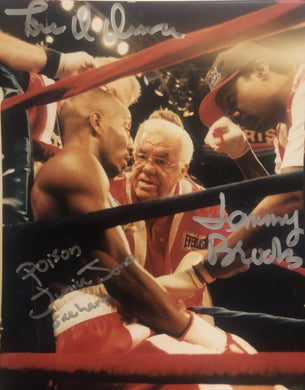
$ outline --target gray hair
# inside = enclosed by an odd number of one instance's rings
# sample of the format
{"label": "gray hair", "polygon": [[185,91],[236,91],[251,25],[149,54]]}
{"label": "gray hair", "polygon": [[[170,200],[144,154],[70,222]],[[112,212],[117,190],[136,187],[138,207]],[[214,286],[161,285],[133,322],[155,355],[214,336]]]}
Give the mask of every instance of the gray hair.
{"label": "gray hair", "polygon": [[181,154],[182,162],[188,164],[190,163],[193,155],[194,148],[192,140],[190,136],[187,131],[173,123],[167,120],[154,118],[145,121],[139,126],[134,142],[134,146],[135,152],[140,144],[144,135],[148,133],[160,132],[166,135],[170,135],[176,138],[180,143],[181,148],[180,150]]}
{"label": "gray hair", "polygon": [[178,114],[175,113],[167,108],[164,108],[160,107],[160,109],[156,110],[150,115],[148,119],[152,119],[157,118],[167,120],[170,122],[171,122],[182,128],[183,128],[183,123]]}

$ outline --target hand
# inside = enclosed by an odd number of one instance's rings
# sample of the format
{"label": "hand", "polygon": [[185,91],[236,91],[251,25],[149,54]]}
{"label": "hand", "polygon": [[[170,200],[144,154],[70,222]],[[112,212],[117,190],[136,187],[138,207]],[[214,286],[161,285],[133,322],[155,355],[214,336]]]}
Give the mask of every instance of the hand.
{"label": "hand", "polygon": [[222,265],[220,260],[217,261],[216,264],[212,265],[208,262],[204,262],[204,265],[207,271],[213,278],[218,279],[225,279],[246,271],[249,270],[250,266],[249,264],[243,264],[238,257],[230,265],[226,266]]}
{"label": "hand", "polygon": [[60,61],[57,72],[55,78],[59,79],[67,77],[81,72],[92,68],[96,66],[94,58],[90,55],[83,51],[78,52],[68,53],[61,53]]}
{"label": "hand", "polygon": [[234,123],[227,117],[222,117],[212,125],[205,139],[205,143],[218,153],[227,153],[231,159],[237,159],[247,153],[250,148],[250,145],[244,133],[240,127]]}
{"label": "hand", "polygon": [[205,320],[199,316],[192,313],[192,318],[190,323],[180,340],[188,342],[192,344],[197,344],[202,346],[206,348],[211,352],[216,353],[222,353],[228,350],[235,353],[244,353],[255,354],[256,350],[248,343],[244,340],[237,336],[233,334],[227,333],[220,329],[210,324]]}
{"label": "hand", "polygon": [[[173,274],[161,276],[155,279],[162,286],[176,299],[185,299],[193,296],[196,290],[201,289],[205,284],[205,282],[210,283],[217,278],[228,278],[239,273],[247,271],[250,267],[248,264],[243,264],[238,257],[233,261],[231,265],[224,267],[221,265],[221,261],[217,261],[216,264],[212,265],[207,261],[207,251],[198,252],[193,251],[188,253],[182,260]],[[193,267],[194,265],[198,272],[202,276],[201,281],[195,272]],[[203,262],[204,267],[201,266]]]}
{"label": "hand", "polygon": [[183,272],[187,270],[192,267],[192,266],[197,264],[204,259],[207,255],[207,250],[206,250],[199,251],[191,251],[184,256],[181,260],[176,269],[174,273]]}
{"label": "hand", "polygon": [[[232,252],[231,255],[232,258],[228,264],[224,265],[222,261],[223,257],[229,253],[221,251],[224,249],[220,246],[215,246],[215,254],[213,251],[210,259],[209,256],[209,251],[203,251],[204,256],[202,260],[198,263],[193,265],[194,273],[198,280],[202,282],[211,283],[218,278],[228,278],[233,276],[239,273],[247,271],[251,266],[248,264],[244,264],[239,254],[231,249],[228,249],[229,252]],[[225,237],[225,241],[227,245],[227,240]]]}
{"label": "hand", "polygon": [[[209,279],[228,278],[240,273],[247,271],[250,267],[250,265],[243,262],[237,246],[233,248],[228,242],[228,238],[223,237],[221,241],[216,243],[213,242],[212,247],[214,249],[209,248],[210,252],[205,250],[203,260],[194,266],[196,274],[200,280],[200,276],[204,279],[209,283]],[[225,264],[223,261],[226,256],[229,256],[229,262],[225,260]],[[246,256],[248,253],[246,250]]]}
{"label": "hand", "polygon": [[181,261],[173,274],[161,276],[156,278],[157,282],[163,286],[175,299],[185,299],[193,296],[194,292],[199,289],[203,287],[204,283],[200,282],[196,276],[192,267],[195,263],[196,264],[203,260],[203,255],[199,252],[189,252]]}

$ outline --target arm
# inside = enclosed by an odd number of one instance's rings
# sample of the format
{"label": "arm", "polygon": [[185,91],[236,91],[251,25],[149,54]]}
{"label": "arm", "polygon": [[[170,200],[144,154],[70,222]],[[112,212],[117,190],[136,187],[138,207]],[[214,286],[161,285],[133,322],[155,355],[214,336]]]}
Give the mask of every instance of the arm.
{"label": "arm", "polygon": [[94,58],[85,52],[63,53],[48,49],[28,43],[1,31],[0,32],[0,61],[16,71],[26,71],[36,73],[43,73],[49,77],[53,78],[62,78],[79,72],[94,67]]}
{"label": "arm", "polygon": [[252,149],[251,147],[244,155],[239,158],[234,160],[234,161],[241,171],[245,179],[252,179],[265,176],[268,176],[268,173],[255,154]]}
{"label": "arm", "polygon": [[[76,154],[64,152],[50,160],[42,169],[38,175],[36,184],[48,195],[57,194],[57,202],[66,210],[68,215],[82,214],[112,207],[108,192],[109,186],[108,178],[96,159],[78,150]],[[135,262],[126,267],[122,267],[121,272],[104,282],[105,286],[110,294],[122,304],[127,311],[141,322],[159,332],[164,332],[177,337],[181,336],[189,324],[190,314],[160,286],[148,272],[147,272]],[[92,238],[89,249],[91,253],[90,259],[83,259],[87,262],[95,258],[99,260],[95,266],[112,269],[122,263],[131,253],[120,226],[102,231],[96,232]],[[97,271],[100,277],[106,276],[102,271]]]}
{"label": "arm", "polygon": [[[217,278],[227,278],[249,269],[249,265],[242,263],[240,257],[236,254],[234,262],[229,266],[224,267],[221,263],[226,253],[216,250],[217,255],[217,259],[216,263],[212,265],[208,260],[208,252],[204,251],[202,254],[195,252],[189,254],[182,259],[181,264],[188,265],[188,267],[178,267],[174,274],[160,277],[158,280],[170,293],[178,299],[182,299],[193,294],[195,290],[200,289],[205,282],[210,283]],[[249,228],[243,226],[230,234],[226,236],[227,241],[226,248],[236,248],[238,241],[242,241],[242,249],[246,252],[246,256],[249,257],[253,248],[270,249],[271,242],[273,235],[277,236],[277,227],[273,228],[264,226],[253,228],[250,224]],[[295,191],[295,192],[272,195],[265,197],[255,208],[251,213],[263,218],[266,214],[282,217],[286,214],[292,216],[296,210],[303,210],[303,191]],[[283,173],[298,169],[290,167],[283,170]],[[202,264],[208,273],[207,275],[202,274]],[[220,246],[215,244],[216,248]],[[224,232],[220,232],[225,236]]]}
{"label": "arm", "polygon": [[[242,263],[240,256],[235,255],[235,259],[231,265],[225,267],[220,263],[226,254],[217,250],[217,258],[215,263],[211,264],[208,260],[208,252],[206,251],[201,255],[194,253],[193,257],[193,261],[190,261],[192,266],[180,271],[179,267],[172,275],[168,275],[158,278],[159,282],[174,296],[178,299],[182,299],[192,294],[205,283],[211,283],[217,278],[227,278],[249,269],[249,265]],[[229,141],[229,151],[233,151],[234,157],[239,156],[236,160],[237,163],[244,167],[245,171],[243,172],[245,176],[256,177],[267,174],[262,166],[256,169],[255,156],[243,134],[240,128],[232,123],[229,119],[224,117],[215,123],[209,131],[206,141],[213,149],[220,152],[225,148],[225,142],[221,139],[223,134],[218,131],[219,126],[229,126],[233,125],[233,137],[231,132],[228,137],[224,136],[225,141]],[[267,214],[273,214],[280,217],[286,214],[290,216],[297,210],[303,210],[303,191],[296,191],[296,192],[280,194],[265,197],[256,207],[251,213],[263,218]],[[226,237],[227,241],[226,246],[228,249],[235,248],[238,242],[242,241],[242,247],[248,257],[249,251],[253,248],[269,249],[272,235],[271,228],[261,227],[254,228],[252,227],[246,228],[243,226]],[[301,168],[295,167],[282,169],[282,173],[288,172]],[[250,167],[244,166],[247,162],[254,159],[254,164]],[[188,255],[181,261],[185,263],[189,261]],[[236,140],[240,142],[239,147],[235,151]],[[266,235],[270,237],[269,243],[266,239]],[[242,156],[238,155],[242,149]],[[218,130],[214,134],[215,128]],[[235,125],[237,129],[234,131]]]}
{"label": "arm", "polygon": [[[296,191],[294,192],[273,195],[265,197],[255,208],[251,213],[262,218],[268,214],[273,214],[278,217],[282,217],[286,214],[290,217],[294,214],[295,210],[303,210],[303,191]],[[270,249],[272,237],[277,234],[277,226],[273,227],[259,226],[255,228],[251,224],[248,228],[242,226],[227,237],[227,248],[233,248],[237,245],[238,241],[241,241],[243,250],[247,253],[254,248]],[[237,266],[240,262],[239,256],[236,256],[236,258],[232,265],[228,267],[222,267],[221,261],[224,256],[224,253],[217,253],[217,263],[213,265],[205,263],[208,272],[215,278],[219,277],[222,278],[230,276],[230,269]],[[295,226],[291,225],[291,232]]]}
{"label": "arm", "polygon": [[246,179],[251,179],[268,175],[268,173],[256,156],[251,147],[244,133],[241,128],[226,117],[222,117],[212,125],[205,139],[205,143],[207,144],[218,153],[226,153],[237,165]]}
{"label": "arm", "polygon": [[[246,178],[253,178],[268,175],[267,171],[263,167],[258,160],[252,150],[245,135],[239,126],[234,123],[227,117],[222,117],[212,125],[205,140],[214,150],[227,153],[235,162],[239,167]],[[295,210],[299,210],[303,209],[303,194],[301,190],[296,192],[279,194],[265,197],[251,213],[263,218],[267,214],[272,214],[281,217],[287,214],[291,216]],[[282,169],[280,173],[290,172],[301,168],[304,152],[304,129],[304,115],[299,114],[297,118],[301,118],[289,132],[289,137],[285,155],[287,167]],[[258,247],[261,233],[263,229],[257,228],[248,228],[242,227],[228,236],[228,247],[233,248],[240,239],[243,243],[245,248]],[[290,166],[292,161],[297,162],[299,166]],[[217,278],[220,276],[217,271],[213,271]],[[208,269],[213,273],[209,263],[207,265]],[[301,111],[303,112],[303,105]]]}
{"label": "arm", "polygon": [[0,32],[0,61],[8,66],[13,69],[39,73],[45,66],[47,59],[46,52],[42,47],[31,44],[14,37],[1,31]]}
{"label": "arm", "polygon": [[[231,344],[225,332],[213,326],[199,316],[190,314],[155,281],[153,277],[135,262],[125,267],[120,267],[123,258],[129,255],[130,251],[121,240],[121,229],[117,227],[103,232],[101,231],[92,236],[90,247],[92,256],[98,260],[98,265],[111,269],[118,267],[122,271],[112,276],[104,283],[109,293],[123,305],[124,309],[137,318],[141,322],[158,332],[166,333],[183,341],[203,346],[216,352],[224,352]],[[82,154],[88,155],[84,148],[74,148],[74,158],[65,151],[54,157],[43,167],[38,176],[32,192],[32,204],[35,206],[39,192],[45,193],[47,200],[62,206],[70,214],[81,214],[98,210],[105,207],[111,206],[108,196],[109,183],[105,173],[101,168],[97,170],[97,159],[94,163],[94,158],[85,158]],[[105,253],[105,243],[111,251],[119,256],[115,258]],[[66,164],[58,164],[58,161],[64,160],[68,154]],[[99,276],[103,277],[103,270],[96,269]],[[248,350],[254,351],[247,343]],[[44,210],[46,207],[46,199],[44,199]],[[233,341],[233,347],[236,351],[236,345]],[[67,215],[63,211],[60,215]]]}

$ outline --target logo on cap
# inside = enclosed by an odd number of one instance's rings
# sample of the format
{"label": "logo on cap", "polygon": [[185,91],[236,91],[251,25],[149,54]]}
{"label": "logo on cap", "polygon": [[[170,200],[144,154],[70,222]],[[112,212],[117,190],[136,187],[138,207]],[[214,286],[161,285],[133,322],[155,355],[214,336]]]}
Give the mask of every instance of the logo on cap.
{"label": "logo on cap", "polygon": [[209,84],[210,91],[212,91],[214,89],[221,78],[221,74],[217,69],[217,67],[216,67],[212,69],[211,70],[208,75],[207,80],[208,86]]}

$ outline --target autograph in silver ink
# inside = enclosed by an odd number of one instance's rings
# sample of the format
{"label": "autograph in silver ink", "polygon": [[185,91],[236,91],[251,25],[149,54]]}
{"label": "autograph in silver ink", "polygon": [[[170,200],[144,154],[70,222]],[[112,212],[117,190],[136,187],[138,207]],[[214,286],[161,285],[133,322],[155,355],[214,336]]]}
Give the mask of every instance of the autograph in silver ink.
{"label": "autograph in silver ink", "polygon": [[28,38],[29,36],[35,37],[39,35],[39,33],[48,34],[61,35],[66,29],[66,25],[58,27],[56,23],[52,22],[49,26],[45,26],[37,21],[33,16],[34,15],[42,13],[48,9],[48,5],[46,1],[42,0],[32,0],[27,8],[17,9],[4,9],[5,14],[11,16],[22,15],[26,16],[25,25],[25,34]]}
{"label": "autograph in silver ink", "polygon": [[[78,259],[81,255],[81,249],[77,244],[71,247],[60,251],[58,249],[54,249],[51,253],[47,254],[44,259],[40,259],[39,261],[35,263],[30,261],[23,262],[17,267],[16,272],[20,276],[23,281],[31,277],[42,288],[42,283],[39,278],[39,274],[43,274],[47,272],[50,268],[55,269],[57,263],[61,261],[67,261],[74,256]],[[24,274],[21,276],[21,272]]]}
{"label": "autograph in silver ink", "polygon": [[[220,213],[219,218],[208,218],[196,216],[192,219],[205,227],[212,230],[216,230],[225,228],[225,231],[232,232],[243,226],[247,229],[250,227],[264,226],[269,227],[278,225],[282,227],[287,226],[291,226],[294,228],[288,233],[285,242],[287,247],[283,252],[281,242],[278,237],[272,237],[271,244],[271,249],[264,250],[261,248],[253,248],[251,252],[251,256],[247,259],[245,252],[242,248],[243,243],[240,239],[233,249],[229,247],[226,237],[219,233],[211,233],[208,237],[208,260],[210,264],[215,265],[217,258],[217,253],[227,253],[222,259],[220,264],[224,267],[229,266],[234,260],[237,255],[239,255],[243,264],[249,264],[252,262],[257,265],[274,263],[275,259],[279,264],[284,260],[289,263],[288,268],[293,269],[300,267],[304,263],[302,258],[294,255],[293,248],[299,243],[300,235],[304,235],[304,229],[299,227],[299,211],[296,209],[290,218],[287,213],[280,217],[273,214],[267,214],[263,217],[252,214],[247,214],[239,210],[233,211],[230,215],[226,216],[225,211],[225,196],[221,191],[220,196]],[[218,243],[222,244],[215,246]]]}
{"label": "autograph in silver ink", "polygon": [[76,310],[70,310],[62,315],[55,315],[53,319],[53,328],[54,330],[58,328],[61,324],[62,322],[66,322],[70,320],[79,316],[79,313],[84,312],[90,312],[93,310],[95,310],[101,305],[111,306],[110,302],[108,301],[112,298],[108,295],[104,296],[104,297],[97,300],[93,302],[89,302],[86,306],[81,306],[77,303],[72,304]]}
{"label": "autograph in silver ink", "polygon": [[125,268],[129,265],[133,263],[136,259],[134,255],[128,255],[123,262],[116,266],[111,269],[105,268],[106,267],[95,266],[95,264],[99,262],[99,259],[97,258],[88,263],[77,272],[78,276],[83,274],[84,272],[88,270],[102,272],[106,272],[106,275],[100,278],[100,281],[103,282],[111,278],[111,277],[120,275],[123,268]]}
{"label": "autograph in silver ink", "polygon": [[[123,5],[119,3],[114,3],[110,12],[110,19],[106,18],[104,21],[103,33],[106,44],[112,44],[117,38],[125,40],[132,36],[147,35],[145,34],[153,35],[159,32],[164,36],[171,36],[177,39],[183,39],[185,34],[177,32],[175,27],[171,27],[166,23],[161,23],[154,26],[145,26],[141,24],[137,27],[130,25],[125,31],[126,17]],[[53,21],[47,27],[38,21],[33,15],[40,14],[48,10],[48,2],[44,0],[32,0],[27,8],[15,9],[4,9],[5,14],[9,16],[25,16],[25,35],[28,37],[36,37],[41,33],[46,35],[49,34],[59,35],[66,31],[67,25],[59,26]],[[71,26],[71,31],[73,36],[76,40],[85,39],[90,42],[94,42],[95,38],[89,34],[92,19],[90,7],[84,4],[79,10],[78,14],[72,17]]]}
{"label": "autograph in silver ink", "polygon": [[67,261],[74,256],[77,258],[81,256],[81,248],[76,245],[70,248],[65,249],[60,252],[56,249],[53,250],[51,254],[47,254],[46,259],[40,259],[37,263],[31,262],[24,262],[17,267],[16,272],[23,281],[31,277],[36,283],[35,287],[36,293],[29,299],[33,302],[44,296],[48,298],[50,302],[47,309],[42,313],[37,314],[31,309],[29,313],[30,318],[35,319],[40,319],[46,316],[52,312],[53,304],[56,299],[61,299],[66,294],[70,292],[93,284],[92,280],[86,280],[82,275],[88,270],[101,273],[105,276],[100,277],[100,281],[102,282],[106,281],[112,277],[120,275],[123,269],[127,267],[135,261],[136,257],[130,254],[126,257],[124,261],[111,269],[104,267],[96,266],[100,259],[96,258],[85,265],[77,272],[77,276],[75,278],[71,278],[71,284],[67,286],[59,293],[52,293],[49,287],[44,287],[39,277],[39,273],[46,273],[50,268],[54,269],[59,261]]}
{"label": "autograph in silver ink", "polygon": [[[67,25],[59,26],[54,22],[53,22],[46,26],[38,22],[34,15],[40,14],[48,10],[48,2],[44,0],[32,0],[27,8],[17,9],[4,9],[5,14],[11,16],[22,15],[26,16],[25,23],[25,35],[28,37],[36,37],[41,33],[46,35],[49,34],[59,35],[66,31]],[[81,7],[80,6],[78,14],[72,17],[71,26],[72,33],[75,39],[79,40],[83,38],[91,42],[96,39],[89,34],[89,30],[91,25],[91,12],[88,6],[85,5]]]}
{"label": "autograph in silver ink", "polygon": [[[186,35],[176,31],[175,27],[168,28],[170,26],[166,23],[162,23],[151,27],[149,26],[144,26],[141,24],[137,27],[131,26],[124,32],[126,20],[125,11],[123,5],[119,3],[115,3],[111,9],[110,16],[110,20],[105,18],[103,29],[104,39],[107,44],[111,44],[118,38],[125,40],[131,37],[131,36],[146,35],[146,34],[153,35],[160,31],[163,36],[171,36],[177,39],[183,39]],[[109,32],[109,27],[111,27],[114,32]],[[119,20],[119,23],[116,22]]]}

